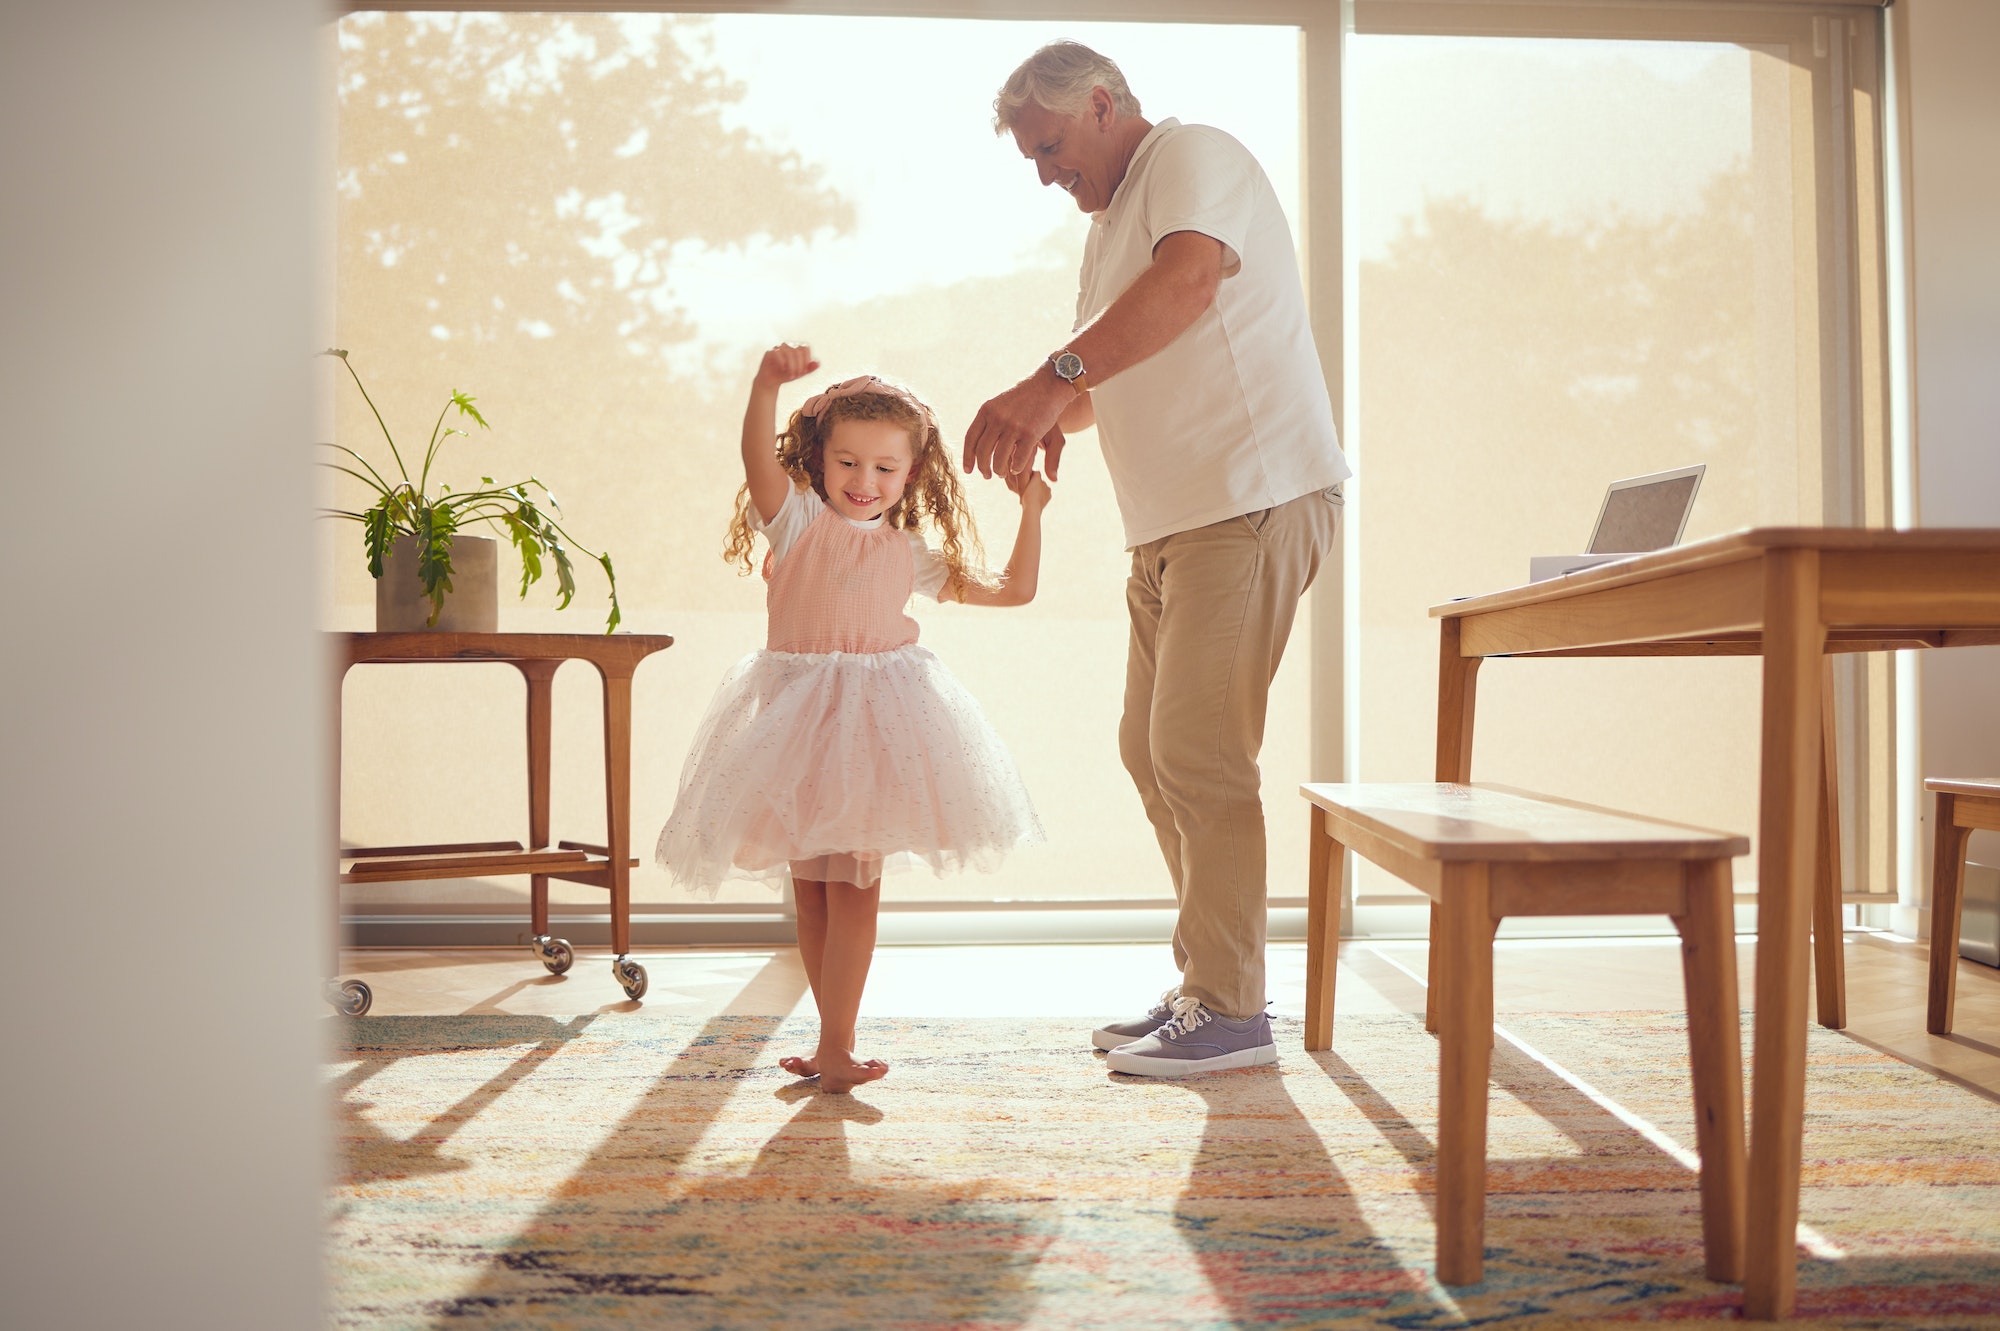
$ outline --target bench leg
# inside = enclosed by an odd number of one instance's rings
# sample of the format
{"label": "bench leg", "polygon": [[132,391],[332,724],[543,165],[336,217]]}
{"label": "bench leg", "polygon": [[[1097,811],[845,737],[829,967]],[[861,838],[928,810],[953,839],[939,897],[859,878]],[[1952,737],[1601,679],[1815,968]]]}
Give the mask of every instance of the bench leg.
{"label": "bench leg", "polygon": [[1956,974],[1961,927],[1964,863],[1971,829],[1956,826],[1956,796],[1947,792],[1936,793],[1928,998],[1926,1028],[1931,1034],[1948,1034],[1953,1024]]}
{"label": "bench leg", "polygon": [[[1465,784],[1470,782],[1478,671],[1485,658],[1461,656],[1461,622],[1454,618],[1440,619],[1439,691],[1435,776],[1436,782]],[[1438,907],[1432,904],[1429,923],[1430,952],[1429,981],[1426,997],[1425,1029],[1435,1034],[1438,1030],[1436,947],[1441,933]]]}
{"label": "bench leg", "polygon": [[1673,919],[1680,935],[1689,1032],[1706,1268],[1709,1279],[1729,1283],[1742,1279],[1746,1191],[1746,1173],[1740,1039],[1740,1007],[1736,973],[1731,880],[1728,860],[1690,862],[1685,869],[1686,913]]}
{"label": "bench leg", "polygon": [[1308,902],[1305,1050],[1310,1051],[1330,1050],[1344,875],[1344,847],[1327,832],[1322,809],[1309,803],[1310,835]]}
{"label": "bench leg", "polygon": [[[1425,1001],[1425,1030],[1434,1035],[1438,1030],[1438,1007],[1440,990],[1437,982],[1438,968],[1430,963],[1438,956],[1438,940],[1442,937],[1439,906],[1434,900],[1430,905],[1429,948],[1427,952],[1427,977]],[[1501,921],[1493,919],[1487,934],[1489,944],[1496,940]],[[1487,1045],[1492,1046],[1494,1037],[1489,1027]]]}
{"label": "bench leg", "polygon": [[1442,887],[1443,902],[1436,911],[1443,937],[1433,936],[1431,973],[1440,1021],[1440,1073],[1436,1200],[1438,1280],[1447,1285],[1475,1284],[1482,1280],[1487,1111],[1493,1017],[1492,966],[1492,923],[1489,907],[1489,871],[1485,864],[1447,866]]}

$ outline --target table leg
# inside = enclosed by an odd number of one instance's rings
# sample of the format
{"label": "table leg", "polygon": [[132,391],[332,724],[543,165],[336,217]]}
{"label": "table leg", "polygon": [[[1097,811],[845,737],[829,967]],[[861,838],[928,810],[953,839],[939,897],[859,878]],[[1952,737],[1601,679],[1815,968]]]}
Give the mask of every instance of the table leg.
{"label": "table leg", "polygon": [[339,878],[339,853],[341,838],[343,708],[344,682],[349,664],[344,660],[333,662],[329,752],[331,760],[330,813],[329,829],[334,843],[333,861],[334,871],[330,900],[331,914],[329,939],[330,961],[327,977],[329,983],[337,978],[341,969],[341,954],[344,929]]}
{"label": "table leg", "polygon": [[599,670],[603,681],[607,810],[606,818],[613,952],[621,958],[630,951],[630,791],[632,674],[616,674],[600,665]]}
{"label": "table leg", "polygon": [[1470,781],[1476,701],[1476,675],[1484,658],[1460,655],[1461,627],[1459,620],[1448,618],[1440,620],[1441,639],[1438,682],[1439,694],[1435,781],[1465,783]]}
{"label": "table leg", "polygon": [[1818,1019],[1821,1025],[1839,1030],[1845,1027],[1844,955],[1842,885],[1834,677],[1834,657],[1824,656],[1821,674],[1821,744],[1818,831],[1819,855],[1813,904],[1813,950]]}
{"label": "table leg", "polygon": [[[554,660],[524,660],[514,662],[527,684],[526,724],[529,806],[529,849],[547,849],[551,844],[552,680],[562,662]],[[531,875],[531,919],[533,935],[540,937],[548,933],[549,881],[546,875]]]}
{"label": "table leg", "polygon": [[1949,1033],[1953,1019],[1956,972],[1960,938],[1965,858],[1971,829],[1957,826],[1956,795],[1942,791],[1937,793],[1934,814],[1934,864],[1926,1031],[1941,1035]]}
{"label": "table leg", "polygon": [[1345,848],[1327,832],[1323,810],[1309,803],[1310,831],[1308,904],[1305,1050],[1314,1051],[1330,1049],[1343,892]]}
{"label": "table leg", "polygon": [[1820,746],[1820,692],[1825,631],[1819,607],[1819,564],[1817,551],[1780,549],[1764,555],[1761,776],[1752,1117],[1745,1258],[1745,1314],[1753,1319],[1774,1320],[1789,1316],[1794,1304],[1805,1068],[1807,961],[1815,869]]}
{"label": "table leg", "polygon": [[1446,866],[1442,885],[1441,936],[1432,948],[1442,965],[1432,968],[1444,990],[1441,1000],[1439,1115],[1436,1182],[1437,1278],[1446,1285],[1474,1284],[1482,1280],[1488,1092],[1493,1021],[1492,948],[1488,866],[1482,864]]}
{"label": "table leg", "polygon": [[[1471,764],[1476,702],[1476,677],[1484,658],[1461,655],[1461,623],[1455,618],[1440,619],[1439,693],[1435,777],[1437,782],[1468,783],[1471,779]],[[1438,990],[1434,980],[1426,988],[1425,1028],[1434,1034],[1438,1029],[1437,1016]],[[1441,926],[1438,904],[1430,904],[1429,935],[1432,944],[1428,955],[1435,955]],[[1427,970],[1434,977],[1435,967]]]}

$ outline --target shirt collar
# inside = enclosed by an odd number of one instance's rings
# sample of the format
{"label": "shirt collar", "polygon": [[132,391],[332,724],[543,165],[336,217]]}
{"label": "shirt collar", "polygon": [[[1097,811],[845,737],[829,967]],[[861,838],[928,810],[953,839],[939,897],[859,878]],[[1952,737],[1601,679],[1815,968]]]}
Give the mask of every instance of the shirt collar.
{"label": "shirt collar", "polygon": [[1177,118],[1168,117],[1154,124],[1135,149],[1124,175],[1110,202],[1093,220],[1100,219],[1110,212],[1125,195],[1126,187],[1139,167],[1141,162],[1157,141],[1166,131],[1179,127],[1181,123]]}

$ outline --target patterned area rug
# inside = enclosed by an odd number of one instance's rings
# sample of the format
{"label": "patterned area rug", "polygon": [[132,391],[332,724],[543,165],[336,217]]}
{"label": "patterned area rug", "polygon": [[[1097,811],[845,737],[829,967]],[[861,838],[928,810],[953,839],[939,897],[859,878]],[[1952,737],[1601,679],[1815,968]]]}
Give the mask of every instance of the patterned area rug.
{"label": "patterned area rug", "polygon": [[[1109,1075],[1077,1021],[866,1021],[862,1048],[891,1060],[892,1077],[851,1097],[819,1096],[775,1067],[777,1056],[805,1048],[810,1026],[757,1017],[381,1017],[348,1022],[331,1078],[342,1108],[342,1174],[331,1205],[331,1320],[350,1327],[1230,1328],[1523,1326],[1592,1321],[1733,1319],[1741,1291],[1703,1278],[1683,1021],[1673,1013],[1508,1016],[1494,1054],[1485,1284],[1448,1290],[1432,1278],[1435,1046],[1411,1017],[1340,1017],[1332,1053],[1304,1055],[1298,1023],[1279,1023],[1280,1065],[1167,1083]],[[2000,1105],[1815,1026],[1811,1034],[1798,1316],[1844,1327],[2000,1325]]]}

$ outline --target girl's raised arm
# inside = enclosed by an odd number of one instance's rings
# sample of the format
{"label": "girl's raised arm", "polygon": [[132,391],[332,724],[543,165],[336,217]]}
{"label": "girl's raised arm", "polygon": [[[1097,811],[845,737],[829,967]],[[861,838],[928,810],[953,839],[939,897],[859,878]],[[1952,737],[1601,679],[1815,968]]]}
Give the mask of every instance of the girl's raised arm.
{"label": "girl's raised arm", "polygon": [[963,582],[954,589],[960,601],[967,604],[1002,607],[1026,605],[1032,601],[1037,591],[1042,539],[1041,513],[1051,498],[1051,490],[1038,471],[1008,474],[1008,486],[1020,496],[1022,504],[1021,522],[1010,558],[997,586],[991,588]]}
{"label": "girl's raised arm", "polygon": [[778,388],[819,368],[808,346],[782,343],[766,352],[754,377],[745,413],[742,436],[742,457],[750,499],[763,523],[773,520],[792,487],[791,479],[776,460],[776,400]]}

